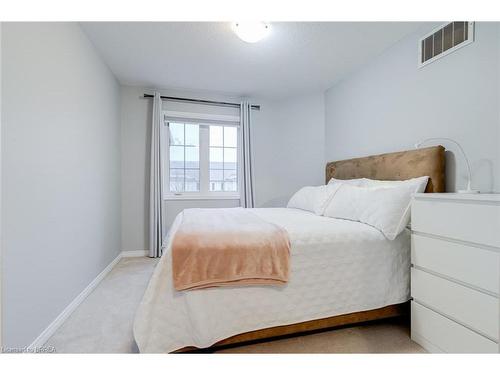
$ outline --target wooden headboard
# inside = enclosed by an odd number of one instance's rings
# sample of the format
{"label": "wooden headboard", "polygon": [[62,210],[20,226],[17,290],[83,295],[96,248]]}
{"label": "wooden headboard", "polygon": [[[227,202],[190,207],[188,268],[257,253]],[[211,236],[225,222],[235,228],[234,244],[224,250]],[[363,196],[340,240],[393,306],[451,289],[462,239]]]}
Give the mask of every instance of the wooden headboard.
{"label": "wooden headboard", "polygon": [[426,148],[377,155],[331,162],[327,163],[326,168],[326,180],[327,184],[331,178],[342,179],[367,178],[381,180],[403,180],[423,176],[430,176],[425,193],[441,193],[445,191],[445,150],[443,146],[436,146]]}

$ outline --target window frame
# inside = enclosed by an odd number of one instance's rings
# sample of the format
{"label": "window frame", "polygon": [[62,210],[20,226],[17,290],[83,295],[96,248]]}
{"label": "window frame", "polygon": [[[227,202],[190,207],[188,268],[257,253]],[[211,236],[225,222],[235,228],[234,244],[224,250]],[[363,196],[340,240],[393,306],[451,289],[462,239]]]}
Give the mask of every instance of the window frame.
{"label": "window frame", "polygon": [[[167,146],[163,148],[162,156],[163,186],[163,200],[207,200],[220,199],[239,200],[241,197],[242,185],[242,152],[241,148],[242,140],[242,135],[240,129],[239,116],[230,116],[180,112],[163,111],[163,123],[160,134],[161,144]],[[168,128],[168,122],[187,123],[199,125],[199,151],[200,155],[199,162],[200,191],[196,192],[185,192],[175,193],[170,191],[170,140]],[[224,126],[231,126],[237,128],[237,172],[238,178],[237,191],[224,191],[218,192],[210,191],[209,172],[210,174],[209,155],[209,125]]]}

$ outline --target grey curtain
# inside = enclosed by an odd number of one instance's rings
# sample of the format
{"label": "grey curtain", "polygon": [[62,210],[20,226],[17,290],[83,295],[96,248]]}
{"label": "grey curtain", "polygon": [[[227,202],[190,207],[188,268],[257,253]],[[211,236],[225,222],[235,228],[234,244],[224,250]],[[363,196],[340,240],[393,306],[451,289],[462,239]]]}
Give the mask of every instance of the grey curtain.
{"label": "grey curtain", "polygon": [[151,151],[150,174],[150,211],[149,244],[150,249],[149,254],[150,257],[160,257],[162,253],[162,244],[164,236],[164,228],[165,224],[163,214],[163,180],[162,157],[162,148],[160,132],[163,124],[162,105],[162,101],[159,93],[155,92],[153,102],[153,106],[151,130]]}
{"label": "grey curtain", "polygon": [[242,101],[240,105],[240,129],[242,133],[242,154],[243,158],[242,163],[242,185],[243,191],[241,197],[241,206],[244,207],[251,208],[255,206],[254,187],[252,150],[251,137],[251,104],[247,101]]}

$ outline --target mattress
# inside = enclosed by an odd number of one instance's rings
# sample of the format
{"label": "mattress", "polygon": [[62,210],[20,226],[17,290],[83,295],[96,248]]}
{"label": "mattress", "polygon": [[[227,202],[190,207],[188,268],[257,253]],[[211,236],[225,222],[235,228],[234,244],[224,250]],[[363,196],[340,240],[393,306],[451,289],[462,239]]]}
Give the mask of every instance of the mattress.
{"label": "mattress", "polygon": [[407,229],[392,241],[386,239],[377,229],[362,223],[320,216],[302,210],[286,208],[257,208],[251,210],[263,219],[281,226],[287,230],[291,243],[291,269],[289,282],[282,286],[256,286],[224,287],[187,291],[176,291],[172,285],[171,240],[180,221],[182,213],[174,221],[161,258],[154,272],[142,301],[139,306],[134,323],[134,336],[140,352],[153,353],[165,353],[189,346],[201,348],[208,347],[223,339],[245,332],[384,307],[409,300],[410,235]]}

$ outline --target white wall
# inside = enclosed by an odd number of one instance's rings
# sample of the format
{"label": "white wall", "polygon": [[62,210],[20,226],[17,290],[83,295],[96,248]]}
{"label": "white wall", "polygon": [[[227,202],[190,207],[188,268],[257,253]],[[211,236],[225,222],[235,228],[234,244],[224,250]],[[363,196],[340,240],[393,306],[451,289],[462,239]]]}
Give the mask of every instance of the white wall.
{"label": "white wall", "polygon": [[[417,69],[418,39],[430,30],[422,30],[403,39],[363,68],[344,79],[326,92],[326,160],[335,160],[414,148],[414,144],[423,138],[444,136],[454,138],[462,144],[471,161],[473,172],[473,187],[486,191],[500,191],[500,157],[499,74],[500,44],[499,23],[480,23],[476,24],[475,42],[445,57],[422,68]],[[452,144],[444,144],[456,157],[449,158],[447,188],[451,191],[465,186],[466,172],[464,162]]]}
{"label": "white wall", "polygon": [[121,148],[122,152],[121,165],[121,199],[122,251],[148,250],[148,236],[149,188],[147,181],[149,181],[149,153],[151,132],[148,124],[151,120],[152,100],[139,98],[144,93],[139,89],[121,86]]}
{"label": "white wall", "polygon": [[3,25],[2,42],[2,124],[3,128],[2,141],[2,234],[4,283],[3,288],[4,346],[23,347],[30,344],[83,289],[118,255],[120,250],[120,155],[119,86],[114,77],[98,56],[90,42],[75,23],[9,23]]}
{"label": "white wall", "polygon": [[257,206],[262,207],[285,206],[292,194],[305,185],[318,185],[324,183],[325,175],[324,147],[325,117],[324,97],[322,93],[296,96],[286,99],[272,101],[255,99],[262,105],[261,111],[253,113],[254,129],[254,147],[256,198]]}
{"label": "white wall", "polygon": [[[258,206],[284,206],[291,194],[300,187],[309,184],[321,184],[324,179],[324,101],[322,93],[279,101],[272,101],[256,98],[251,101],[261,105],[261,111],[252,111],[253,121],[253,140],[255,159],[255,178],[256,200]],[[142,99],[143,93],[153,91],[145,88],[122,86],[121,92],[122,130],[122,245],[124,251],[148,250],[149,170],[150,127],[152,103],[151,99]],[[239,205],[239,201],[229,200],[184,200],[182,201],[168,201],[166,205],[166,215],[167,227],[171,224],[177,214],[185,208],[194,207],[233,207]],[[239,97],[203,92],[183,92],[176,90],[158,90],[164,95],[190,97],[203,99],[239,102]],[[165,102],[165,109],[192,111],[220,111],[220,107],[204,106],[180,108],[179,103]],[[224,111],[235,111],[225,107]]]}

